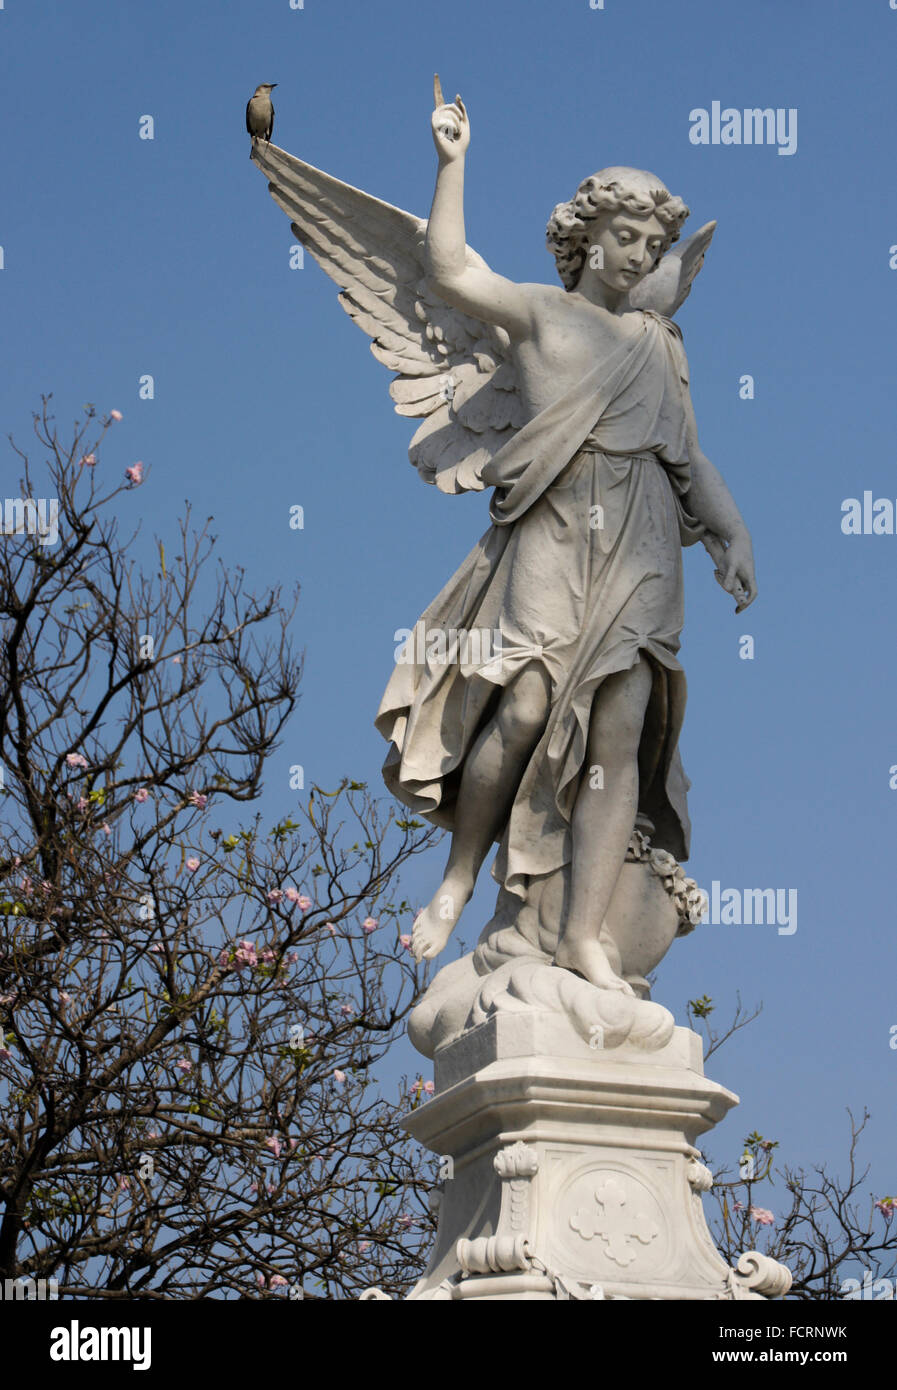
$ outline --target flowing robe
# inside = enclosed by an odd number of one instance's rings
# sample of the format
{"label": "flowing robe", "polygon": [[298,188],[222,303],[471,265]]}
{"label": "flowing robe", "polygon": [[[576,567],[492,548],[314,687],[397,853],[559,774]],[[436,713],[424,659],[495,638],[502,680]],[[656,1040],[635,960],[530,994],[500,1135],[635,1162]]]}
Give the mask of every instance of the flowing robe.
{"label": "flowing robe", "polygon": [[652,666],[653,682],[639,753],[639,814],[653,823],[653,844],[687,859],[690,828],[686,804],[687,783],[677,748],[686,700],[685,676],[676,655],[683,621],[682,544],[692,544],[704,530],[681,505],[690,483],[687,441],[688,369],[677,326],[651,311],[642,311],[642,331],[604,357],[577,385],[531,420],[482,470],[483,482],[494,487],[491,526],[417,623],[422,632],[500,632],[500,651],[476,651],[474,641],[428,656],[423,646],[395,667],[377,714],[376,727],[391,744],[382,772],[393,795],[434,823],[451,828],[464,760],[496,707],[498,694],[531,662],[541,662],[551,681],[551,709],[545,731],[525,764],[492,873],[506,889],[524,898],[530,877],[548,875],[570,861],[572,810],[585,769],[592,703],[603,681],[646,657]]}

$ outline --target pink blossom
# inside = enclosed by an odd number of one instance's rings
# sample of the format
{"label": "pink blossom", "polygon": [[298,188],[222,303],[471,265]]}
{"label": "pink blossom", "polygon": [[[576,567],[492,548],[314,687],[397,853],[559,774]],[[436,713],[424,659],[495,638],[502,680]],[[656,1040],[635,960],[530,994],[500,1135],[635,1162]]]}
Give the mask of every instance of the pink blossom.
{"label": "pink blossom", "polygon": [[424,1083],[423,1089],[426,1094],[431,1095],[435,1093],[435,1083],[431,1080],[429,1080]]}
{"label": "pink blossom", "polygon": [[293,1150],[298,1146],[298,1141],[295,1137],[289,1138],[289,1145],[291,1150]]}
{"label": "pink blossom", "polygon": [[405,950],[410,950],[412,945],[412,937],[409,935],[401,935],[399,939],[401,945]]}
{"label": "pink blossom", "polygon": [[151,952],[160,954],[163,953],[163,948],[160,943],[155,943],[150,947]]}
{"label": "pink blossom", "polygon": [[335,925],[331,922],[327,922],[325,925],[330,934],[335,937],[337,933],[337,929]]}
{"label": "pink blossom", "polygon": [[125,475],[128,480],[138,486],[142,482],[143,472],[143,463],[139,461],[125,469]]}
{"label": "pink blossom", "polygon": [[733,1205],[733,1209],[736,1213],[744,1210],[744,1205],[741,1201],[736,1200]]}
{"label": "pink blossom", "polygon": [[398,1224],[407,1230],[411,1228],[415,1223],[415,1218],[406,1213],[402,1213],[398,1218]]}
{"label": "pink blossom", "polygon": [[370,1247],[370,1242],[365,1240],[357,1242],[357,1252],[364,1255]]}
{"label": "pink blossom", "polygon": [[107,822],[104,822],[101,827],[103,832],[107,837],[111,836],[112,832]]}
{"label": "pink blossom", "polygon": [[198,869],[200,865],[200,859],[194,856],[186,860],[185,868],[192,873]]}
{"label": "pink blossom", "polygon": [[288,1286],[288,1281],[284,1276],[277,1274],[270,1276],[269,1283],[269,1288],[284,1287]]}
{"label": "pink blossom", "polygon": [[25,893],[31,893],[33,886],[33,882],[30,876],[26,875],[20,880],[19,887]]}
{"label": "pink blossom", "polygon": [[133,798],[136,803],[143,803],[149,798],[150,794],[149,790],[145,786],[135,791]]}
{"label": "pink blossom", "polygon": [[207,795],[195,790],[191,794],[189,800],[195,806],[200,809],[205,809],[208,801]]}
{"label": "pink blossom", "polygon": [[118,1188],[123,1191],[130,1189],[130,1179],[124,1175],[120,1175],[118,1182]]}
{"label": "pink blossom", "polygon": [[338,1084],[342,1084],[346,1081],[346,1076],[344,1072],[338,1069],[334,1069],[333,1076],[334,1081]]}
{"label": "pink blossom", "polygon": [[378,927],[378,920],[368,916],[362,924],[363,931],[367,934],[372,933]]}
{"label": "pink blossom", "polygon": [[181,664],[182,660],[181,655],[176,655],[171,658],[172,664]]}
{"label": "pink blossom", "polygon": [[772,1225],[775,1221],[774,1215],[770,1210],[751,1206],[748,1213],[759,1225]]}
{"label": "pink blossom", "polygon": [[276,1135],[268,1138],[265,1142],[266,1146],[273,1152],[275,1158],[279,1158],[281,1153],[281,1144],[279,1139]]}
{"label": "pink blossom", "polygon": [[284,896],[282,891],[278,889],[272,889],[267,892],[267,899],[272,905],[280,902]]}
{"label": "pink blossom", "polygon": [[266,948],[261,953],[260,958],[264,963],[269,963],[275,960],[275,951],[271,948]]}
{"label": "pink blossom", "polygon": [[886,1197],[879,1200],[874,1203],[875,1208],[884,1216],[886,1220],[890,1220],[891,1216],[897,1211],[897,1198],[893,1197]]}
{"label": "pink blossom", "polygon": [[148,1132],[147,1137],[151,1139],[158,1139],[160,1136],[158,1131],[154,1130]]}
{"label": "pink blossom", "polygon": [[312,900],[306,896],[298,896],[295,901],[302,912],[307,912],[312,906]]}
{"label": "pink blossom", "polygon": [[290,964],[296,964],[299,959],[299,955],[298,951],[292,950],[288,955],[287,959]]}
{"label": "pink blossom", "polygon": [[75,767],[88,768],[88,763],[85,757],[79,753],[70,753],[66,755],[66,763],[71,767]]}
{"label": "pink blossom", "polygon": [[75,806],[79,811],[83,812],[88,810],[90,804],[87,798],[81,796]]}
{"label": "pink blossom", "polygon": [[355,1011],[353,1005],[349,1004],[343,1004],[341,1007],[341,1014],[348,1017],[353,1015]]}
{"label": "pink blossom", "polygon": [[71,1002],[71,997],[68,993],[64,991],[59,991],[59,997],[60,1001],[64,1006]]}
{"label": "pink blossom", "polygon": [[192,1070],[192,1062],[186,1058],[181,1058],[176,1064],[177,1068],[181,1070],[185,1075],[190,1073]]}
{"label": "pink blossom", "polygon": [[257,1284],[260,1289],[265,1289],[265,1276],[260,1272],[256,1274],[256,1280]]}
{"label": "pink blossom", "polygon": [[79,462],[79,466],[87,466],[91,467],[95,465],[97,461],[94,453],[83,455]]}
{"label": "pink blossom", "polygon": [[117,422],[121,421],[123,417],[121,412],[115,408],[110,411],[110,419],[111,419]]}
{"label": "pink blossom", "polygon": [[289,886],[284,890],[284,895],[289,902],[298,902],[300,895],[297,889],[293,886]]}
{"label": "pink blossom", "polygon": [[11,1059],[11,1051],[4,1045],[0,1045],[0,1061],[7,1061]]}
{"label": "pink blossom", "polygon": [[412,1097],[420,1095],[423,1083],[421,1078],[418,1078],[417,1081],[412,1084],[407,1094]]}
{"label": "pink blossom", "polygon": [[243,940],[238,947],[235,953],[234,967],[239,971],[246,965],[254,968],[258,963],[258,958],[254,943],[248,940]]}

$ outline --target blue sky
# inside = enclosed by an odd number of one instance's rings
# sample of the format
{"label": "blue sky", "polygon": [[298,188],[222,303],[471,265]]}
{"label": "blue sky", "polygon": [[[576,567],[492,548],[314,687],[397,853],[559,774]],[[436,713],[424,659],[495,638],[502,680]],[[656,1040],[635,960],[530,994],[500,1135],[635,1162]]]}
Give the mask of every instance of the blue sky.
{"label": "blue sky", "polygon": [[[709,993],[725,1016],[739,989],[747,1006],[763,1000],[762,1016],[712,1060],[708,1071],[743,1098],[709,1146],[715,1160],[735,1160],[750,1129],[778,1139],[790,1162],[844,1164],[848,1107],[874,1112],[866,1145],[877,1196],[897,1191],[893,1121],[897,1070],[893,874],[897,747],[894,706],[897,535],[842,535],[841,502],[848,497],[897,497],[894,371],[897,217],[892,145],[897,122],[897,14],[886,0],[787,0],[609,0],[597,11],[585,0],[439,5],[282,0],[51,4],[8,0],[0,14],[6,120],[2,188],[3,429],[25,437],[42,391],[54,391],[61,423],[89,400],[125,413],[101,465],[115,473],[140,458],[151,474],[140,492],[121,500],[122,516],[171,541],[186,498],[200,519],[211,514],[223,560],[245,566],[250,587],[299,579],[303,591],[293,634],[307,656],[301,702],[272,766],[262,808],[274,816],[290,806],[289,764],[328,786],[345,773],[378,786],[384,747],[372,720],[391,670],[394,629],[412,624],[487,526],[485,495],[448,498],[423,485],[406,460],[413,424],[392,414],[387,378],[316,265],[289,270],[290,229],[249,159],[243,107],[258,81],[277,81],[275,142],[330,173],[426,216],[436,168],[429,127],[433,70],[467,101],[472,127],[467,189],[467,238],[495,269],[518,280],[554,280],[543,232],[550,210],[594,170],[618,162],[652,169],[692,207],[688,231],[715,217],[718,233],[691,298],[680,312],[702,445],[727,480],[754,536],[760,599],[737,618],[701,546],[686,553],[687,614],[682,653],[691,691],[681,751],[692,782],[693,874],[702,885],[797,889],[798,929],[786,937],[773,926],[704,926],[670,951],[654,994],[683,1020],[685,999]],[[690,111],[722,106],[797,108],[798,150],[690,143]],[[420,903],[433,891],[445,851],[409,870],[405,893]],[[460,930],[469,946],[491,910],[495,886],[485,878]],[[155,399],[137,399],[141,374],[155,377]],[[289,507],[304,507],[305,530],[289,529]],[[156,138],[139,140],[138,121],[152,114]],[[755,638],[754,660],[738,659],[743,634]],[[755,399],[739,399],[739,379],[755,377]],[[777,1213],[785,1200],[780,1187],[760,1198]],[[18,477],[9,454],[0,479]]]}

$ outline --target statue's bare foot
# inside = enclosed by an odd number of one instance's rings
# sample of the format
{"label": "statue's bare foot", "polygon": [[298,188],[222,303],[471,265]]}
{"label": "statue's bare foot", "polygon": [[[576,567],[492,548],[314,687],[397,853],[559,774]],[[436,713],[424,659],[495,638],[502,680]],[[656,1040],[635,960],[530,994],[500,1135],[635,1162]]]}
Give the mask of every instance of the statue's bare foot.
{"label": "statue's bare foot", "polygon": [[634,992],[630,985],[613,971],[603,947],[594,938],[580,941],[570,941],[564,940],[559,943],[554,960],[554,964],[578,973],[598,988],[618,990],[633,997]]}
{"label": "statue's bare foot", "polygon": [[432,959],[441,952],[472,894],[474,883],[449,873],[427,907],[420,912],[414,923],[412,931],[412,953],[417,960]]}

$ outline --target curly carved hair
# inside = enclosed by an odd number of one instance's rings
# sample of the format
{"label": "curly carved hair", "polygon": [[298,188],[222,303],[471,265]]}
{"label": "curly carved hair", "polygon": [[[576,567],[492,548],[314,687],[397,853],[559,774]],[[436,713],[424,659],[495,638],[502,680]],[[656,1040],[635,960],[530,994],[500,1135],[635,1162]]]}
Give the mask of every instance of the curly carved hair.
{"label": "curly carved hair", "polygon": [[666,229],[666,235],[653,270],[678,237],[690,210],[679,197],[673,195],[657,177],[647,171],[621,166],[612,166],[597,172],[580,184],[572,200],[556,205],[547,225],[546,242],[548,250],[554,255],[559,275],[566,290],[574,290],[581,275],[590,243],[589,223],[602,214],[624,211],[638,217],[655,216]]}

